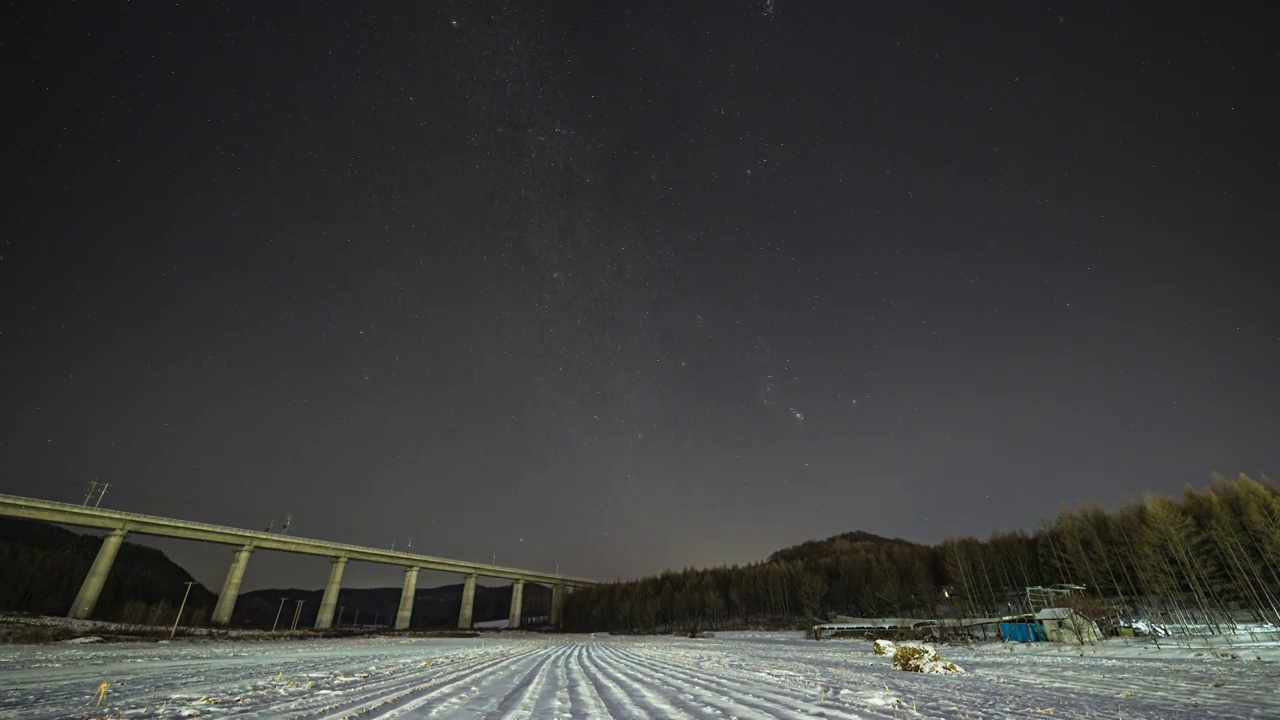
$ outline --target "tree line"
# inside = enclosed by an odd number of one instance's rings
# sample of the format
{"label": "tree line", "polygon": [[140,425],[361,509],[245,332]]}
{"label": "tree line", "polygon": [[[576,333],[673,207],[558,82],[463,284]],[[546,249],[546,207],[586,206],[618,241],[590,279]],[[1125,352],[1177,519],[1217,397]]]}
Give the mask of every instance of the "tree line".
{"label": "tree line", "polygon": [[951,538],[934,547],[854,532],[784,550],[757,564],[697,570],[691,569],[576,591],[566,598],[562,626],[570,631],[679,632],[749,626],[796,626],[838,615],[873,618],[995,617],[1032,611],[1028,587],[1083,586],[1096,620],[1113,625],[1139,620],[1217,633],[1239,622],[1280,622],[1280,492],[1270,481],[1241,475],[1233,480],[1215,475],[1207,489],[1188,489],[1179,500],[1152,495],[1110,511],[1094,506],[1066,510],[1034,531],[999,532],[987,539]]}

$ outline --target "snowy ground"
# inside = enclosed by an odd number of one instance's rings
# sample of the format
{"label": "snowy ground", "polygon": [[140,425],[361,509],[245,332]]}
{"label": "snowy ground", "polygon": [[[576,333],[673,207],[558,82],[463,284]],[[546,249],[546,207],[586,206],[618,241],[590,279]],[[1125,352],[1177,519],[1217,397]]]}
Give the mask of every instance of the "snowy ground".
{"label": "snowy ground", "polygon": [[[509,633],[466,639],[376,638],[279,642],[185,640],[166,643],[62,644],[0,647],[0,718],[182,717],[293,718],[522,718],[813,717],[836,718],[1160,718],[1280,718],[1280,669],[1274,648],[1233,648],[1226,657],[1207,651],[1149,649],[1146,644],[1127,644],[1079,653],[1045,645],[941,650],[968,672],[961,675],[921,675],[896,671],[864,641],[807,641],[792,633],[723,634],[711,639],[544,636]],[[102,707],[93,705],[103,682],[110,683]]]}

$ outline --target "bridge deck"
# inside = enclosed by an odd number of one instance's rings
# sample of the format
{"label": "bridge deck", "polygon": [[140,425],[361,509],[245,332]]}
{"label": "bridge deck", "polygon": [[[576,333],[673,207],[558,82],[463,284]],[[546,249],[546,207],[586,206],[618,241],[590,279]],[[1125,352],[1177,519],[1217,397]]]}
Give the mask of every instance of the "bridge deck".
{"label": "bridge deck", "polygon": [[23,497],[0,494],[0,516],[40,520],[62,524],[113,530],[118,529],[133,533],[239,546],[251,545],[255,548],[347,559],[497,578],[579,587],[595,585],[595,581],[542,572],[441,558],[431,556],[225,526]]}

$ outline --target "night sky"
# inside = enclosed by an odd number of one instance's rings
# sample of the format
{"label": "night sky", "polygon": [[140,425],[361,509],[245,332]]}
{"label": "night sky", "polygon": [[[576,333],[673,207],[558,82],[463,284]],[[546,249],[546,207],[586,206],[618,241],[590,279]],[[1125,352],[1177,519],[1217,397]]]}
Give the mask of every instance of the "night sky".
{"label": "night sky", "polygon": [[[550,2],[27,3],[4,22],[5,208],[0,263],[0,491],[80,503],[90,480],[112,484],[102,506],[262,529],[292,513],[296,534],[421,552],[603,578],[760,559],[777,548],[854,529],[926,542],[1036,524],[1066,503],[1117,503],[1208,481],[1210,472],[1280,475],[1280,117],[1276,46],[1264,18],[1223,5],[1181,16],[1172,5],[772,2]],[[324,560],[260,552],[250,565],[245,588],[322,585]],[[169,542],[162,546],[216,590],[232,553],[225,547]],[[398,569],[353,564],[347,585],[398,585]]]}

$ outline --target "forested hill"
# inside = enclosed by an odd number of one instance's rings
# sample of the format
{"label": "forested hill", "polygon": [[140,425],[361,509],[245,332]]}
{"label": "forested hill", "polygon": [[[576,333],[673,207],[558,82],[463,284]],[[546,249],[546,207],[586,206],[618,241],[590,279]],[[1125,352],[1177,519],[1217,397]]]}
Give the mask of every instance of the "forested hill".
{"label": "forested hill", "polygon": [[[68,611],[101,545],[101,536],[80,534],[49,523],[20,519],[0,518],[0,593],[0,609],[50,615],[62,615]],[[148,622],[173,613],[193,576],[159,550],[125,541],[122,545],[100,597],[95,618],[132,622]],[[209,614],[216,599],[213,593],[198,583],[192,587],[187,603],[187,616],[196,619]]]}
{"label": "forested hill", "polygon": [[859,544],[877,545],[892,544],[915,545],[903,539],[891,539],[862,531],[853,531],[844,533],[822,540],[807,541],[795,546],[776,551],[768,557],[768,562],[783,562],[814,559],[835,555],[846,554]]}
{"label": "forested hill", "polygon": [[856,532],[785,549],[754,565],[671,572],[630,582],[608,584],[576,591],[567,598],[563,618],[566,630],[645,632],[767,625],[801,625],[836,615],[859,617],[988,617],[1032,609],[1027,589],[1062,584],[1086,588],[1078,602],[1090,602],[1100,623],[1137,619],[1188,624],[1210,628],[1239,621],[1280,623],[1280,487],[1242,475],[1233,480],[1216,475],[1207,489],[1187,490],[1179,499],[1150,495],[1110,511],[1094,506],[1064,510],[1033,532],[1014,531],[992,534],[988,539],[951,538],[933,547]]}

